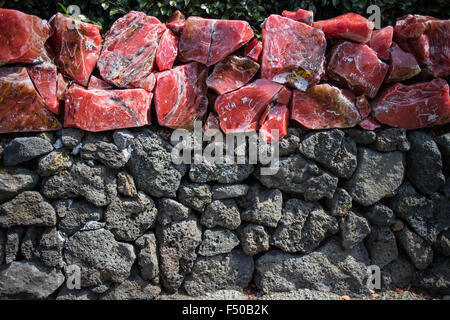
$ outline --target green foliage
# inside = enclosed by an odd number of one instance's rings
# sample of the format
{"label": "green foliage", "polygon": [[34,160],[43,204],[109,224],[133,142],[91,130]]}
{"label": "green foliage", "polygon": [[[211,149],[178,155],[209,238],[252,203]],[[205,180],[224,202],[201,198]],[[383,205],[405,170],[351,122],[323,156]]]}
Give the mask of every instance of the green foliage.
{"label": "green foliage", "polygon": [[193,15],[212,18],[233,19],[243,19],[249,21],[255,31],[259,34],[260,25],[269,14],[274,13],[280,14],[284,10],[294,10],[301,8],[313,10],[315,14],[315,20],[325,19],[349,12],[355,12],[367,17],[366,8],[373,3],[381,8],[382,25],[395,24],[395,19],[409,13],[423,14],[448,19],[450,15],[450,7],[447,0],[408,0],[404,1],[384,0],[292,0],[242,0],[220,1],[190,0],[171,0],[167,1],[147,0],[89,0],[85,1],[77,0],[62,0],[58,1],[50,0],[0,0],[0,7],[13,8],[48,19],[54,12],[62,12],[70,5],[78,5],[83,15],[88,19],[102,25],[105,32],[117,18],[132,10],[143,11],[164,21],[176,10],[182,11],[187,17]]}

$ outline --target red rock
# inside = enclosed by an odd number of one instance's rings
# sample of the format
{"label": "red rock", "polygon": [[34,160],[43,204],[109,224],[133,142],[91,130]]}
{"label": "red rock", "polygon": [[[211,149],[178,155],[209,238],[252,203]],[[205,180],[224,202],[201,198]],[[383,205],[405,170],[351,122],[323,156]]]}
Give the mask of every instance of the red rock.
{"label": "red rock", "polygon": [[178,37],[174,35],[170,29],[167,29],[163,34],[160,40],[156,55],[156,63],[160,71],[171,69],[174,63],[178,53]]}
{"label": "red rock", "polygon": [[397,20],[394,30],[394,39],[402,49],[413,54],[420,64],[425,64],[429,72],[435,77],[444,77],[450,75],[450,20],[440,20],[429,16],[413,15],[407,15]]}
{"label": "red rock", "polygon": [[389,60],[389,48],[391,47],[392,43],[394,29],[391,25],[377,30],[373,31],[372,37],[368,45],[376,52],[379,58],[385,60]]}
{"label": "red rock", "polygon": [[261,57],[263,47],[262,46],[262,42],[256,39],[254,39],[245,46],[244,51],[244,56],[248,57],[252,59],[257,62],[259,62]]}
{"label": "red rock", "polygon": [[329,62],[327,68],[327,75],[335,82],[352,90],[355,94],[359,95],[363,94],[370,98],[374,98],[378,91],[382,83],[389,68],[387,64],[378,59],[377,54],[369,46],[346,41],[334,47],[331,51]]}
{"label": "red rock", "polygon": [[55,32],[50,39],[55,57],[55,62],[61,72],[73,79],[76,82],[84,86],[87,86],[89,78],[96,65],[100,52],[102,39],[100,33],[101,27],[93,24],[85,23],[59,13],[51,18],[51,25]]}
{"label": "red rock", "polygon": [[156,78],[155,73],[151,73],[144,79],[139,83],[139,87],[140,87],[150,92],[152,92],[156,84]]}
{"label": "red rock", "polygon": [[255,35],[248,22],[239,20],[224,20],[208,19],[197,17],[189,17],[186,21],[185,26],[181,35],[179,43],[179,57],[181,61],[194,61],[199,62],[208,66],[215,64],[238,49]]}
{"label": "red rock", "polygon": [[344,39],[353,41],[361,43],[367,43],[371,39],[372,31],[374,27],[374,22],[370,22],[364,17],[355,13],[348,13],[327,20],[317,21],[313,23],[313,27],[320,29],[324,32],[327,37],[340,39]]}
{"label": "red rock", "polygon": [[292,94],[291,90],[290,90],[284,86],[283,86],[281,90],[279,91],[275,97],[275,100],[278,104],[289,105],[289,103],[291,99]]}
{"label": "red rock", "polygon": [[195,120],[202,120],[206,114],[208,103],[206,96],[207,87],[205,82],[208,72],[206,67],[196,62],[186,64],[178,66],[170,70],[164,71],[157,74],[157,83],[154,91],[155,95],[155,106],[158,122],[161,125],[174,129],[181,128],[191,130]]}
{"label": "red rock", "polygon": [[74,127],[93,132],[142,126],[150,124],[150,107],[152,98],[152,94],[142,89],[112,90],[100,90],[102,89],[89,90],[77,85],[70,87],[66,94],[65,101],[65,108],[64,127]]}
{"label": "red rock", "polygon": [[44,44],[51,35],[52,31],[49,24],[45,21],[36,16],[26,14],[16,10],[6,9],[0,8],[0,66],[4,64],[23,63],[38,63],[49,60]]}
{"label": "red rock", "polygon": [[28,73],[38,92],[43,99],[46,105],[53,113],[58,114],[59,112],[59,101],[57,97],[57,80],[58,74],[56,66],[51,63],[47,62],[41,64],[27,67]]}
{"label": "red rock", "polygon": [[413,54],[404,51],[394,42],[390,49],[391,59],[387,76],[386,77],[385,82],[400,82],[409,79],[422,72]]}
{"label": "red rock", "polygon": [[299,9],[296,11],[289,11],[285,10],[282,12],[282,16],[288,18],[293,19],[293,20],[307,24],[311,26],[313,22],[313,11],[309,10]]}
{"label": "red rock", "polygon": [[103,80],[92,75],[90,78],[88,85],[88,89],[90,90],[95,89],[100,89],[105,90],[114,88],[110,85],[110,84]]}
{"label": "red rock", "polygon": [[274,82],[264,79],[259,79],[235,91],[221,95],[217,99],[215,103],[215,110],[219,116],[221,129],[224,133],[243,132],[252,131],[258,129],[259,119],[266,109],[267,105],[271,102],[276,94],[281,90],[282,86]]}
{"label": "red rock", "polygon": [[283,84],[287,84],[300,90],[306,90],[308,87],[318,83],[324,72],[326,41],[323,32],[307,25],[287,18],[276,15],[271,15],[265,20],[262,32],[263,50],[261,69],[261,77],[270,80]]}
{"label": "red rock", "polygon": [[105,37],[103,48],[97,64],[100,74],[104,80],[120,88],[136,88],[141,87],[146,78],[152,73],[159,42],[161,37],[166,30],[165,25],[160,22],[156,17],[148,16],[143,12],[131,11],[118,20],[116,20],[107,33]]}
{"label": "red rock", "polygon": [[320,84],[310,88],[305,92],[297,90],[293,90],[293,95],[291,103],[291,119],[296,120],[305,127],[311,129],[349,128],[354,126],[362,119],[355,104],[355,98],[352,93],[327,84]]}
{"label": "red rock", "polygon": [[169,18],[167,21],[167,27],[173,32],[178,35],[181,34],[185,24],[185,16],[178,10],[176,10]]}
{"label": "red rock", "polygon": [[372,131],[376,129],[381,127],[381,123],[380,125],[373,117],[368,117],[359,123],[359,126],[364,129],[370,131]]}
{"label": "red rock", "polygon": [[371,111],[371,107],[369,102],[365,96],[363,95],[361,96],[356,97],[356,106],[358,110],[362,120],[366,118],[370,115]]}
{"label": "red rock", "polygon": [[248,83],[255,75],[259,69],[259,64],[251,59],[249,58],[232,55],[227,57],[215,65],[214,69],[207,79],[206,83],[208,87],[219,94],[223,94],[237,89]]}
{"label": "red rock", "polygon": [[4,67],[0,69],[0,133],[13,132],[46,131],[53,130],[60,130],[61,124],[52,112],[48,109],[43,100],[36,90],[25,68],[21,67]]}
{"label": "red rock", "polygon": [[428,82],[417,83],[412,85],[406,85],[398,83],[391,86],[382,91],[372,105],[375,117],[380,122],[395,127],[410,129],[421,128],[444,124],[450,122],[450,106],[449,85],[444,79],[435,79]]}
{"label": "red rock", "polygon": [[213,131],[210,130],[220,130],[219,118],[218,117],[214,112],[210,112],[203,126],[203,132],[207,135],[211,134]]}
{"label": "red rock", "polygon": [[60,101],[64,100],[65,94],[67,89],[69,85],[68,81],[66,80],[62,74],[58,72],[57,81],[57,99]]}
{"label": "red rock", "polygon": [[[284,105],[280,104],[275,104],[277,105],[271,107],[269,112],[259,131],[260,134],[263,140],[267,142],[273,142],[281,140],[287,133],[288,124],[289,120],[289,112],[288,108]],[[277,132],[274,130],[278,130]]]}

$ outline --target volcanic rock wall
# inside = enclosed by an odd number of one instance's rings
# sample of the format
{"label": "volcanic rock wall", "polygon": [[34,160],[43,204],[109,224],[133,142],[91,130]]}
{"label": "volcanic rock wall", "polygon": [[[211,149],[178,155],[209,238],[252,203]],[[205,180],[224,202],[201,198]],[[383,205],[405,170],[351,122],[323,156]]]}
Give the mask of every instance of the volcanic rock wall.
{"label": "volcanic rock wall", "polygon": [[[368,265],[381,267],[382,289],[416,287],[436,295],[450,293],[450,171],[450,135],[447,128],[407,132],[403,129],[381,129],[375,132],[358,129],[311,131],[289,128],[287,136],[280,141],[280,170],[274,175],[259,175],[260,165],[175,165],[171,162],[167,128],[153,127],[90,134],[74,128],[51,133],[1,136],[2,160],[0,175],[1,201],[0,214],[0,297],[5,298],[109,299],[153,299],[162,293],[183,292],[195,296],[222,289],[242,290],[253,283],[262,292],[290,291],[299,288],[308,288],[355,296],[369,293],[366,283]],[[77,270],[80,277],[80,289],[74,289]]]}

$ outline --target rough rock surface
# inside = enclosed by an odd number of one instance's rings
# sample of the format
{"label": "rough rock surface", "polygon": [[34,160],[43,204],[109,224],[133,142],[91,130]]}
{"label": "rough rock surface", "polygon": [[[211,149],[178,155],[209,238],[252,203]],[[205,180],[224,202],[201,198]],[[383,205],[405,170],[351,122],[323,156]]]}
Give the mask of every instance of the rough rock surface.
{"label": "rough rock surface", "polygon": [[238,237],[231,231],[227,229],[219,228],[208,230],[204,230],[202,243],[200,245],[198,250],[198,254],[202,256],[214,256],[219,254],[223,254],[231,252],[239,243]]}
{"label": "rough rock surface", "polygon": [[56,174],[61,171],[68,169],[72,166],[73,162],[69,154],[64,150],[60,151],[54,151],[40,158],[38,163],[38,167],[36,171],[40,176],[48,176]]}
{"label": "rough rock surface", "polygon": [[7,166],[13,166],[51,152],[53,148],[52,144],[46,140],[40,138],[34,137],[26,137],[22,138],[15,138],[4,148],[2,156],[3,158],[3,164]]}
{"label": "rough rock surface", "polygon": [[216,182],[224,184],[228,184],[240,182],[244,180],[249,177],[252,173],[254,169],[253,165],[249,164],[239,164],[235,162],[219,164],[214,163],[203,158],[200,163],[193,163],[190,167],[189,174],[189,178],[193,181],[199,183]]}
{"label": "rough rock surface", "polygon": [[234,198],[247,195],[248,189],[249,189],[248,185],[244,184],[234,184],[230,185],[214,185],[211,190],[212,194],[212,198],[215,200],[219,200],[223,199]]}
{"label": "rough rock surface", "polygon": [[179,188],[178,193],[178,197],[180,201],[185,205],[190,207],[195,210],[200,212],[204,212],[206,207],[211,203],[212,199],[211,187],[207,184],[187,183],[182,183]]}
{"label": "rough rock surface", "polygon": [[124,167],[128,161],[130,156],[128,152],[121,152],[115,144],[99,141],[95,143],[86,143],[82,146],[80,150],[80,154],[81,158],[88,160],[96,160],[103,164],[109,168],[114,169],[118,169]]}
{"label": "rough rock surface", "polygon": [[154,232],[148,232],[142,236],[137,239],[135,243],[140,250],[138,254],[138,262],[142,277],[145,280],[151,280],[155,281],[159,275],[159,261],[158,254],[157,241]]}
{"label": "rough rock surface", "polygon": [[161,291],[160,287],[156,286],[151,283],[144,280],[138,275],[134,274],[124,281],[119,284],[114,285],[108,292],[101,297],[101,300],[152,300],[159,295]]}
{"label": "rough rock surface", "polygon": [[352,199],[351,197],[345,189],[337,187],[336,191],[331,199],[325,199],[325,203],[333,216],[345,216],[348,212],[352,206]]}
{"label": "rough rock surface", "polygon": [[64,200],[58,200],[52,203],[59,219],[58,222],[58,229],[66,233],[69,237],[81,229],[87,222],[92,221],[100,221],[103,217],[103,209],[95,206],[89,203],[81,201],[78,199],[68,199]]}
{"label": "rough rock surface", "polygon": [[35,187],[38,181],[38,175],[33,172],[23,168],[14,168],[0,167],[0,201],[4,201],[13,197],[19,193],[23,191],[29,190]]}
{"label": "rough rock surface", "polygon": [[201,220],[201,224],[209,228],[213,228],[217,226],[227,228],[231,230],[235,230],[240,225],[241,221],[239,209],[236,203],[233,199],[227,199],[223,200],[215,200],[209,204],[205,211],[202,215]]}
{"label": "rough rock surface", "polygon": [[406,136],[406,130],[399,128],[387,128],[389,129],[380,130],[377,134],[375,142],[375,149],[382,152],[389,152],[398,150],[404,152],[410,150],[410,144]]}
{"label": "rough rock surface", "polygon": [[340,226],[342,240],[341,242],[343,249],[351,249],[357,245],[366,238],[366,236],[370,234],[371,230],[368,222],[365,218],[351,210],[345,217],[341,219],[339,226]]}
{"label": "rough rock surface", "polygon": [[157,219],[159,223],[163,226],[170,224],[172,222],[183,220],[189,217],[191,210],[190,208],[177,201],[173,199],[167,198],[163,198],[158,200],[157,205],[158,212]]}
{"label": "rough rock surface", "polygon": [[239,228],[238,231],[243,252],[247,255],[252,256],[262,252],[268,251],[270,246],[269,241],[269,236],[264,227],[260,225],[253,224],[249,224]]}
{"label": "rough rock surface", "polygon": [[381,268],[383,268],[390,263],[398,259],[398,251],[397,246],[396,239],[394,234],[389,227],[383,226],[372,226],[370,234],[367,239],[367,248],[373,263]]}
{"label": "rough rock surface", "polygon": [[62,258],[62,253],[65,239],[60,234],[55,227],[47,228],[33,227],[28,227],[22,239],[20,251],[23,257],[27,260],[40,262],[47,267],[53,268],[62,266],[63,263]]}
{"label": "rough rock surface", "polygon": [[355,13],[348,13],[327,20],[317,21],[313,23],[313,27],[321,29],[327,37],[341,39],[346,39],[357,42],[362,43],[366,43],[370,40],[372,35],[372,31],[374,27],[374,22],[370,22],[365,18]]}
{"label": "rough rock surface", "polygon": [[400,245],[405,251],[408,256],[417,269],[422,270],[426,269],[433,261],[433,251],[431,247],[426,243],[426,241],[419,237],[416,233],[412,232],[409,228],[405,226],[400,232],[396,233],[396,238]]}

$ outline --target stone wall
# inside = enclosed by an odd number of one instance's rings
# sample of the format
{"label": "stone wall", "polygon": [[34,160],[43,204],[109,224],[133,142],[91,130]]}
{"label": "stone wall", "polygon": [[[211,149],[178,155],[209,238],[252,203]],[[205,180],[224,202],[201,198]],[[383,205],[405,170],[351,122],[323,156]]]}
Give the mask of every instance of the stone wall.
{"label": "stone wall", "polygon": [[[414,287],[433,295],[450,294],[450,130],[448,126],[410,132],[393,128],[368,131],[357,129],[312,131],[290,128],[280,145],[280,170],[273,176],[259,175],[259,165],[173,165],[170,156],[170,130],[156,126],[136,129],[89,133],[72,128],[51,133],[2,135],[0,139],[2,162],[0,173],[0,298],[99,299],[152,299],[163,293],[181,292],[195,297],[223,289],[241,290],[253,285],[264,293],[286,291],[305,288],[353,296],[367,295],[367,266],[376,265],[381,268],[382,290]],[[80,277],[80,289],[69,289],[77,286],[77,273]]]}

